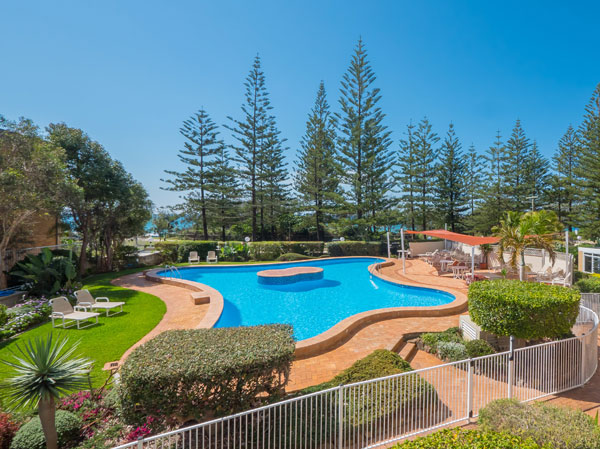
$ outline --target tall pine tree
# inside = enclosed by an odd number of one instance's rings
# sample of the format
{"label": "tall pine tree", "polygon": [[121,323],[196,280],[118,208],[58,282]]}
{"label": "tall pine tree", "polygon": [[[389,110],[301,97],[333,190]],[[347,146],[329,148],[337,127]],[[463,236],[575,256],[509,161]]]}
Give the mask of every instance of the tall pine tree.
{"label": "tall pine tree", "polygon": [[469,216],[473,216],[476,208],[480,205],[482,193],[482,189],[484,182],[484,167],[480,156],[477,152],[474,145],[472,143],[466,155],[466,175],[465,179]]}
{"label": "tall pine tree", "polygon": [[432,131],[432,126],[426,117],[419,124],[414,135],[416,141],[414,186],[415,190],[415,202],[417,206],[417,214],[421,221],[420,225],[422,230],[426,230],[435,210],[434,182],[436,171],[436,162],[439,150],[435,146],[440,140],[436,133]]}
{"label": "tall pine tree", "polygon": [[466,187],[467,165],[460,142],[455,132],[454,125],[451,123],[441,147],[437,169],[437,175],[435,185],[435,192],[438,214],[438,219],[449,226],[452,232],[458,231],[461,226],[463,216],[467,209],[468,196]]}
{"label": "tall pine tree", "polygon": [[581,155],[579,159],[576,172],[579,177],[580,193],[579,197],[582,204],[580,222],[583,233],[588,237],[596,239],[600,238],[600,84],[598,84],[585,110],[584,119],[579,129],[581,149]]}
{"label": "tall pine tree", "polygon": [[324,237],[323,227],[327,215],[333,211],[339,198],[339,171],[335,158],[335,129],[333,119],[329,110],[324,83],[321,81],[314,105],[308,117],[305,134],[301,141],[301,148],[298,154],[297,167],[295,181],[302,209],[313,214],[316,232],[316,239],[321,241]]}
{"label": "tall pine tree", "polygon": [[236,173],[230,162],[230,157],[226,147],[222,146],[216,156],[210,173],[208,177],[208,191],[209,189],[208,201],[211,221],[220,231],[220,236],[223,241],[227,240],[227,229],[236,222],[238,218],[237,207],[240,193]]}
{"label": "tall pine tree", "polygon": [[506,157],[503,164],[503,170],[506,175],[507,185],[510,201],[510,208],[515,211],[523,211],[527,209],[528,202],[527,198],[531,193],[528,189],[527,177],[529,157],[531,144],[529,140],[526,136],[519,119],[517,120],[511,134],[506,144]]}
{"label": "tall pine tree", "polygon": [[192,192],[192,196],[200,214],[202,225],[203,239],[208,240],[207,191],[207,179],[214,163],[212,159],[223,148],[223,143],[218,136],[218,127],[212,120],[205,110],[201,109],[189,119],[184,121],[180,133],[185,137],[184,149],[180,150],[178,156],[181,162],[187,165],[186,170],[182,172],[165,170],[166,174],[174,176],[170,179],[162,180],[171,186],[164,190]]}
{"label": "tall pine tree", "polygon": [[269,112],[271,108],[265,84],[265,77],[261,67],[261,58],[257,55],[244,84],[246,88],[245,101],[241,108],[243,118],[238,120],[228,116],[231,124],[226,128],[231,130],[238,143],[233,146],[239,166],[239,176],[244,183],[244,187],[249,197],[251,216],[252,240],[256,241],[258,234],[257,218],[259,206],[258,201],[260,193],[259,188],[263,146],[268,141],[270,130]]}
{"label": "tall pine tree", "polygon": [[548,200],[547,196],[546,196],[549,172],[549,162],[540,152],[537,145],[535,139],[528,153],[525,165],[524,188],[526,193],[530,196],[535,197],[535,204],[543,208],[546,204]]}
{"label": "tall pine tree", "polygon": [[284,160],[284,152],[287,148],[282,145],[287,140],[280,137],[280,132],[277,128],[274,118],[272,116],[268,118],[269,122],[267,129],[268,133],[262,142],[261,151],[261,159],[259,177],[261,181],[260,185],[262,189],[260,197],[262,201],[260,205],[261,215],[261,239],[265,239],[265,228],[269,229],[270,238],[276,239],[277,225],[277,220],[282,211],[287,194],[288,187],[286,183],[288,176],[287,164]]}
{"label": "tall pine tree", "polygon": [[386,195],[391,186],[386,175],[390,169],[391,161],[389,132],[383,122],[385,116],[377,104],[381,98],[379,89],[372,86],[376,78],[368,60],[362,40],[359,39],[347,71],[344,75],[341,84],[341,96],[339,101],[341,112],[336,114],[339,133],[339,159],[342,167],[343,181],[348,187],[347,200],[352,213],[357,219],[361,219],[369,211],[373,217],[384,203]]}
{"label": "tall pine tree", "polygon": [[415,224],[417,216],[417,195],[415,181],[418,171],[418,166],[416,157],[417,151],[417,141],[415,135],[415,126],[411,122],[407,127],[405,138],[400,140],[397,165],[398,169],[396,179],[397,184],[400,189],[400,200],[404,206],[403,210],[403,214],[411,230],[415,230]]}
{"label": "tall pine tree", "polygon": [[552,202],[555,206],[556,211],[560,222],[565,223],[571,232],[575,222],[576,199],[577,189],[577,176],[575,171],[580,158],[580,146],[578,133],[570,124],[565,133],[559,141],[557,149],[552,159],[552,167],[555,173],[550,181],[553,195]]}
{"label": "tall pine tree", "polygon": [[498,225],[501,219],[509,208],[510,199],[508,194],[507,163],[506,165],[507,155],[506,149],[499,130],[498,130],[495,142],[488,149],[483,157],[486,165],[484,177],[488,180],[487,185],[482,187],[482,200],[481,205],[476,211],[472,219],[472,224],[475,231],[479,233],[487,234],[491,232],[492,227]]}

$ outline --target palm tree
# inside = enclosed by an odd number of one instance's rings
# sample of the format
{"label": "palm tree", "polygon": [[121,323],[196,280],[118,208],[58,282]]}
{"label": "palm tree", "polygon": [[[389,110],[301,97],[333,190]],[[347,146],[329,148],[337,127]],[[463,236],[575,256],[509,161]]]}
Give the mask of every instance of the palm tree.
{"label": "palm tree", "polygon": [[2,360],[1,362],[13,368],[14,375],[2,381],[1,385],[6,403],[11,409],[37,407],[46,443],[47,449],[57,449],[58,445],[55,419],[56,401],[65,395],[84,388],[88,385],[88,377],[91,367],[91,361],[85,358],[73,356],[79,343],[69,346],[67,338],[53,338],[53,334],[49,334],[46,338],[40,337],[25,342],[22,346],[17,345],[13,355],[15,360],[11,361]]}
{"label": "palm tree", "polygon": [[499,259],[503,260],[504,251],[510,251],[510,258],[509,262],[512,267],[516,269],[519,264],[519,270],[520,280],[523,280],[523,268],[525,264],[525,248],[538,248],[543,249],[548,252],[553,264],[556,256],[554,248],[554,234],[560,232],[561,226],[555,213],[551,211],[540,210],[523,214],[516,212],[507,212],[505,218],[500,221],[500,224],[492,229],[496,236],[500,237],[499,246]]}

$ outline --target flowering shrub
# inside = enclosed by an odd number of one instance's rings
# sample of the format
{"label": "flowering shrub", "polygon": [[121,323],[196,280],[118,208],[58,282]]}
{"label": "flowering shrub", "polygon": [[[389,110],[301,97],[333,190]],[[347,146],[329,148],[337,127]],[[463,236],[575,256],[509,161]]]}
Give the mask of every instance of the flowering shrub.
{"label": "flowering shrub", "polygon": [[23,332],[33,325],[46,321],[51,313],[51,307],[46,299],[30,299],[7,310],[8,321],[0,328],[0,341],[13,336],[18,333]]}
{"label": "flowering shrub", "polygon": [[0,412],[0,449],[9,449],[12,441],[19,427],[18,423],[13,420],[9,414],[3,413]]}
{"label": "flowering shrub", "polygon": [[126,441],[134,441],[147,436],[153,432],[152,428],[153,422],[154,424],[157,419],[151,416],[147,416],[145,422],[141,425],[137,427],[129,433],[126,437]]}

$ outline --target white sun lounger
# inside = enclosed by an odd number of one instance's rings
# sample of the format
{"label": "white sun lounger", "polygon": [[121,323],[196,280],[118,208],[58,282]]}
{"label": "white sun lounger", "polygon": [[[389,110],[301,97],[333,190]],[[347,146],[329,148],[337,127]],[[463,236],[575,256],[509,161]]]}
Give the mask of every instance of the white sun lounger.
{"label": "white sun lounger", "polygon": [[189,263],[199,263],[200,261],[199,256],[197,251],[192,251],[189,253],[188,262]]}
{"label": "white sun lounger", "polygon": [[114,315],[123,312],[123,306],[126,302],[111,302],[108,297],[100,297],[94,298],[91,294],[87,289],[83,289],[75,292],[75,295],[77,299],[77,306],[83,307],[86,311],[89,307],[89,309],[96,310],[105,310],[107,317],[112,315],[109,315],[109,311],[116,308],[120,308],[120,310],[113,314]]}
{"label": "white sun lounger", "polygon": [[[66,321],[75,321],[77,329],[81,329],[80,324],[81,321],[87,321],[88,319],[95,318],[97,325],[99,313],[87,312],[84,307],[77,305],[73,307],[66,297],[59,297],[49,300],[52,307],[51,319],[53,328],[55,326],[55,319],[62,319],[62,327],[66,329],[67,328]],[[90,323],[87,327],[94,323]],[[77,309],[84,309],[82,311]]]}
{"label": "white sun lounger", "polygon": [[218,262],[218,258],[215,251],[208,251],[207,257],[206,259],[207,263],[209,262],[213,262],[217,263]]}

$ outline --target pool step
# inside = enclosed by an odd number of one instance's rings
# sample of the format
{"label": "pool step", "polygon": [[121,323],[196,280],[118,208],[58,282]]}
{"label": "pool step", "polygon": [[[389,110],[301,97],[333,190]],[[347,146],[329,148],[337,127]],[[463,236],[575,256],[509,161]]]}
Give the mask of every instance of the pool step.
{"label": "pool step", "polygon": [[416,354],[418,350],[417,346],[413,343],[409,342],[406,342],[402,347],[398,353],[404,360],[409,362],[413,359]]}

